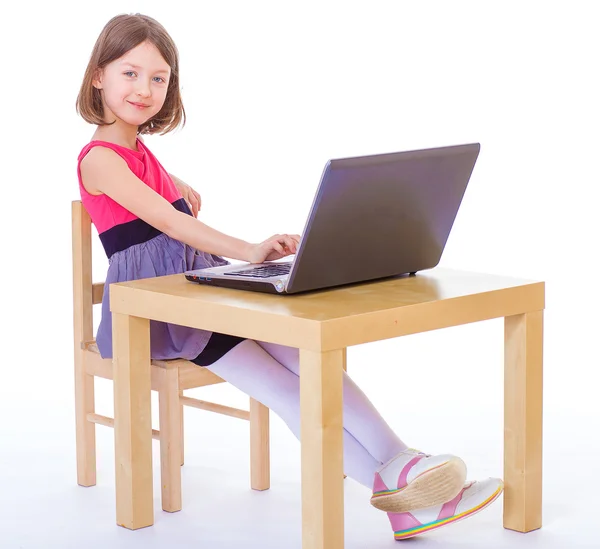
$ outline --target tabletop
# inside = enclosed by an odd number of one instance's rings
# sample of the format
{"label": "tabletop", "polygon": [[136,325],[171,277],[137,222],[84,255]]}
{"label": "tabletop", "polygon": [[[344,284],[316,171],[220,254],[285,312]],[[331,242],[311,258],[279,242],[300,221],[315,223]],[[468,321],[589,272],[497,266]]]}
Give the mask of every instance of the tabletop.
{"label": "tabletop", "polygon": [[438,267],[412,275],[293,295],[279,295],[207,286],[188,281],[180,274],[113,284],[111,288],[111,308],[113,312],[239,335],[243,337],[274,342],[321,351],[476,321],[544,309],[544,282],[481,273],[467,272]]}

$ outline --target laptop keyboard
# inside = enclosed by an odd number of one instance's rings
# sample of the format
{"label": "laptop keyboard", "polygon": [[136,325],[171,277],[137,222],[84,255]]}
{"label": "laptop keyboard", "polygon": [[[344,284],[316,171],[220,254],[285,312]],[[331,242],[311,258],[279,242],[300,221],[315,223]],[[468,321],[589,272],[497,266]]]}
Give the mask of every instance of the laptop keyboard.
{"label": "laptop keyboard", "polygon": [[224,273],[225,275],[258,278],[265,278],[285,275],[289,274],[292,263],[281,263],[279,264],[263,265],[249,269],[246,269]]}

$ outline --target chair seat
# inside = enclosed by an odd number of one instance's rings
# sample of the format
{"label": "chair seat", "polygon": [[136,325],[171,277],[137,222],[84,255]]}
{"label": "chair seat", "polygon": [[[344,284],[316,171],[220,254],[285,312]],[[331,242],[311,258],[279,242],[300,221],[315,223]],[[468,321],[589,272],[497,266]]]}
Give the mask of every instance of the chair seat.
{"label": "chair seat", "polygon": [[[152,360],[151,363],[154,368],[163,369],[177,368],[179,373],[179,386],[180,390],[212,385],[225,382],[224,380],[206,368],[199,366],[192,362],[184,359],[174,359],[170,360]],[[86,370],[89,374],[108,379],[113,379],[112,370],[112,359],[102,359],[96,342],[97,341],[93,340],[85,344],[85,349],[89,354],[86,363]],[[153,382],[153,390],[155,390],[154,384]]]}

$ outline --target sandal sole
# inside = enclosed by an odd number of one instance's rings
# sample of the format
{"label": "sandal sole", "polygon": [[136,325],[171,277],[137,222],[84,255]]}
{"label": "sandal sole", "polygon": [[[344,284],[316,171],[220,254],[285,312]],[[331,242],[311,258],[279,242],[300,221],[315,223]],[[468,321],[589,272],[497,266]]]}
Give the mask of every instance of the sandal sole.
{"label": "sandal sole", "polygon": [[392,491],[374,494],[370,501],[374,507],[386,512],[401,513],[442,504],[452,500],[463,489],[466,478],[466,465],[460,458],[456,457],[440,465],[421,474],[403,488]]}

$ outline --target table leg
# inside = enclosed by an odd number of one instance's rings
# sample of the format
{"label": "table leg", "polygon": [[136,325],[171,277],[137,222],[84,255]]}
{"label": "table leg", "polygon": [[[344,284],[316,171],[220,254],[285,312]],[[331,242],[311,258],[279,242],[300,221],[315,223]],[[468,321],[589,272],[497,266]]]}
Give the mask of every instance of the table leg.
{"label": "table leg", "polygon": [[301,447],[302,475],[302,549],[344,549],[343,443],[343,417],[342,392],[343,350],[328,351],[323,353],[304,350],[300,350]]}
{"label": "table leg", "polygon": [[152,525],[154,520],[153,505],[152,462],[151,385],[149,320],[126,315],[112,313],[113,333],[113,353],[115,453],[116,499],[117,524],[130,529],[136,529]]}
{"label": "table leg", "polygon": [[505,318],[505,385],[504,472],[505,489],[504,496],[504,528],[522,532],[528,532],[540,528],[542,521],[542,398],[543,358],[543,310]]}

